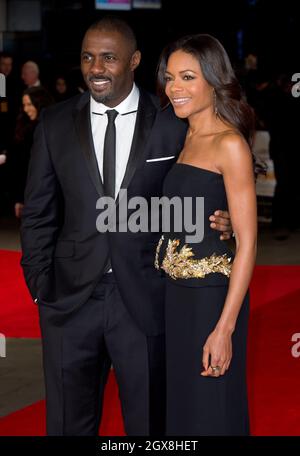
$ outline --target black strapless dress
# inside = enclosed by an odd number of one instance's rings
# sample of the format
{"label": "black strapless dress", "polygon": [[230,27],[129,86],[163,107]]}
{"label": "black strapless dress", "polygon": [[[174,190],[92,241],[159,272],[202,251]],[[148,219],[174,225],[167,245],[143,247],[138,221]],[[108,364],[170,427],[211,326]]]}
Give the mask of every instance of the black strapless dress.
{"label": "black strapless dress", "polygon": [[[171,216],[170,231],[165,233],[157,248],[156,267],[164,269],[167,278],[166,293],[167,404],[167,435],[249,435],[246,377],[246,346],[249,304],[247,294],[242,305],[232,338],[233,348],[233,355],[229,369],[224,375],[217,378],[201,377],[203,347],[207,338],[214,328],[221,314],[227,293],[233,253],[229,249],[226,243],[219,239],[220,234],[210,228],[209,216],[213,214],[216,209],[227,209],[226,194],[222,175],[211,171],[185,164],[176,163],[167,175],[164,182],[164,196],[170,198],[177,196],[182,200],[186,197],[193,199],[204,196],[204,210],[203,214],[204,236],[202,242],[186,244],[185,238],[192,233],[185,231],[185,224],[180,232],[175,230],[176,215]],[[196,222],[195,205],[193,205],[193,221]]]}

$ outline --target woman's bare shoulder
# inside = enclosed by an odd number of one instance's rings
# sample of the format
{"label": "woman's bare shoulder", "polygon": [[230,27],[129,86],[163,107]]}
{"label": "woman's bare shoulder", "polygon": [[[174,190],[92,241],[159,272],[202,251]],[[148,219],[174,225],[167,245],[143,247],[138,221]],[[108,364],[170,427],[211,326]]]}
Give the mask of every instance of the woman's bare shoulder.
{"label": "woman's bare shoulder", "polygon": [[218,169],[223,170],[229,166],[233,165],[236,166],[242,165],[246,163],[252,162],[252,156],[250,148],[247,142],[241,133],[235,130],[230,130],[221,134],[216,138],[215,147],[215,155],[216,165]]}

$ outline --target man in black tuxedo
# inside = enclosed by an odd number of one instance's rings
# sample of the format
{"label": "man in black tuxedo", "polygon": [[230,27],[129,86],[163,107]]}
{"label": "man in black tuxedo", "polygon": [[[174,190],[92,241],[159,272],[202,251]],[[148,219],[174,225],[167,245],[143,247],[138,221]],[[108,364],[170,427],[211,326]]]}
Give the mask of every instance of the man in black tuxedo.
{"label": "man in black tuxedo", "polygon": [[[115,18],[105,18],[89,28],[83,40],[81,58],[82,71],[89,91],[45,111],[36,132],[29,172],[21,232],[23,253],[22,264],[29,290],[39,306],[42,335],[47,407],[47,431],[49,435],[96,435],[101,417],[103,393],[111,363],[118,382],[126,433],[130,435],[164,434],[164,279],[153,265],[159,233],[143,232],[115,232],[101,233],[95,228],[98,211],[95,204],[101,196],[114,194],[118,206],[120,188],[127,189],[128,197],[141,196],[150,201],[151,197],[160,196],[164,177],[182,148],[186,130],[185,124],[175,117],[170,107],[162,111],[154,97],[134,85],[134,72],[140,61],[140,53],[137,49],[134,34],[127,24]],[[220,231],[231,231],[227,213],[215,222]]]}

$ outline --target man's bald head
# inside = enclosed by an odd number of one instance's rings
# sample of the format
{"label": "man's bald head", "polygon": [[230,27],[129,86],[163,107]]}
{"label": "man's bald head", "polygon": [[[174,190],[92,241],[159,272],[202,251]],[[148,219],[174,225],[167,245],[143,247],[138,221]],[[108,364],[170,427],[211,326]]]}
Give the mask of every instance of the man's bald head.
{"label": "man's bald head", "polygon": [[38,82],[39,78],[39,68],[37,64],[33,61],[28,61],[23,64],[21,72],[21,76],[25,84],[25,85],[29,87],[34,85]]}

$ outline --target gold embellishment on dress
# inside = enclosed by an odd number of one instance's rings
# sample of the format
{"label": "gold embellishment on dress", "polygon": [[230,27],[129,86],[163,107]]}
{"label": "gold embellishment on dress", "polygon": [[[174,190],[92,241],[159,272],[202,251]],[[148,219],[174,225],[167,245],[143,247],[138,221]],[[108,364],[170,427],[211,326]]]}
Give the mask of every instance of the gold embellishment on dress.
{"label": "gold embellishment on dress", "polygon": [[157,245],[156,249],[155,260],[154,264],[156,269],[159,269],[160,268],[159,263],[159,254],[162,243],[164,239],[164,235],[162,235]]}
{"label": "gold embellishment on dress", "polygon": [[[180,242],[177,238],[173,240],[169,239],[167,248],[166,249],[166,253],[162,263],[161,267],[172,279],[204,278],[207,274],[214,273],[220,273],[228,277],[230,276],[232,264],[231,263],[231,258],[227,258],[227,254],[217,256],[215,253],[208,257],[200,259],[194,259],[194,253],[192,252],[192,248],[185,245],[181,248],[179,252],[176,250]],[[157,263],[156,267],[159,268],[158,261],[158,254],[163,240],[162,237],[158,244],[156,257]]]}

